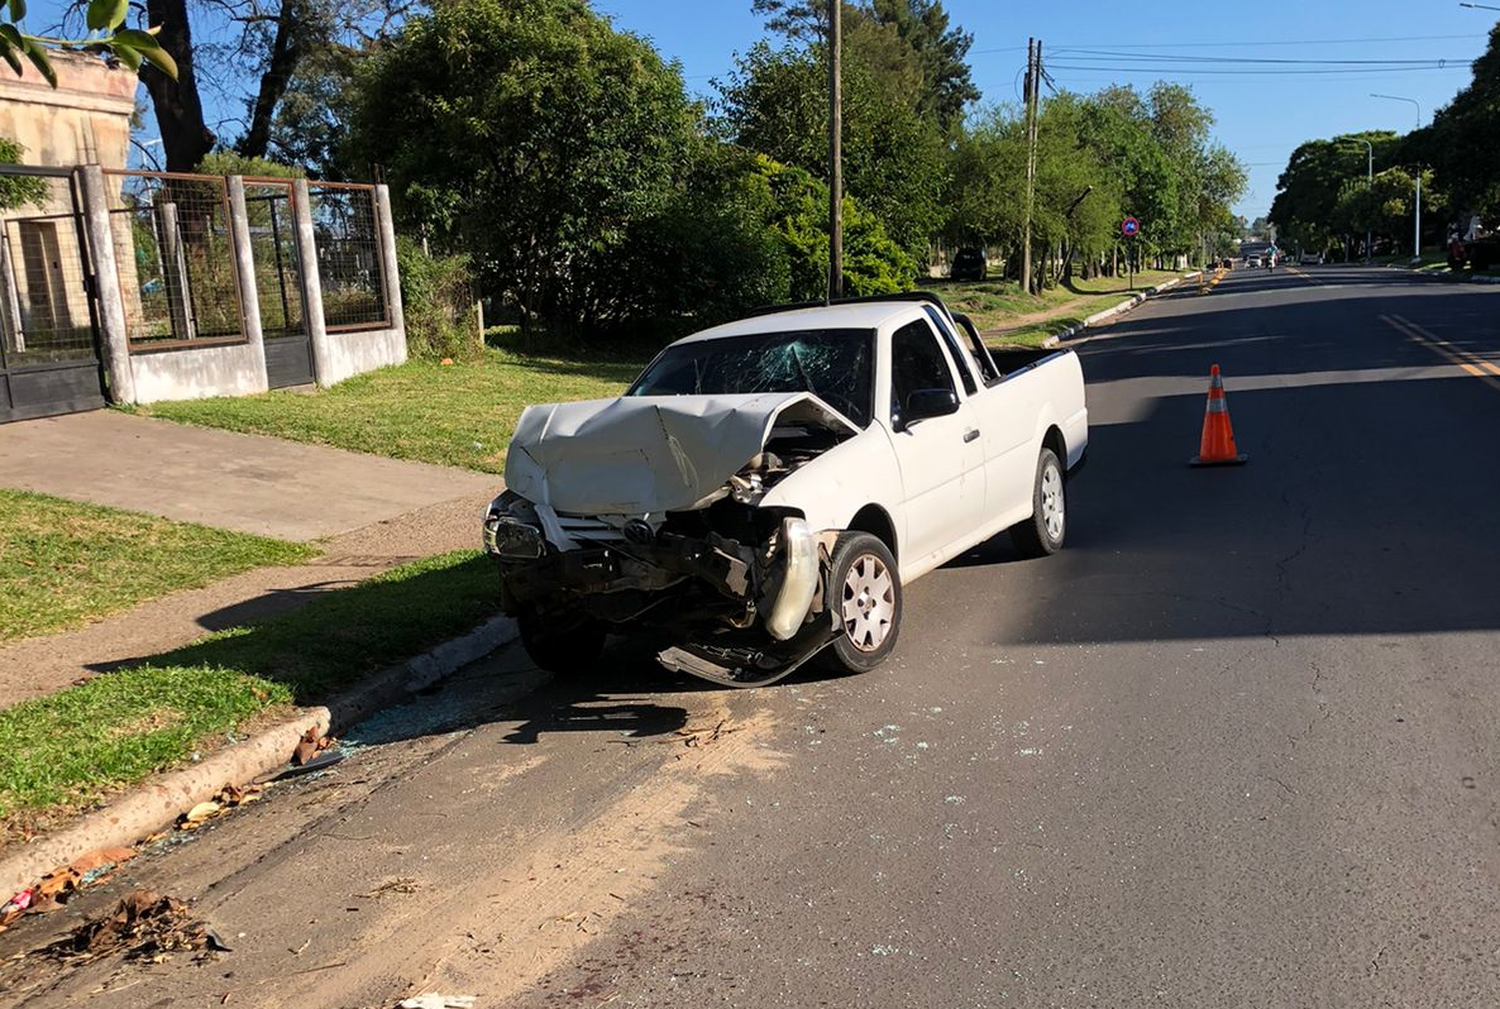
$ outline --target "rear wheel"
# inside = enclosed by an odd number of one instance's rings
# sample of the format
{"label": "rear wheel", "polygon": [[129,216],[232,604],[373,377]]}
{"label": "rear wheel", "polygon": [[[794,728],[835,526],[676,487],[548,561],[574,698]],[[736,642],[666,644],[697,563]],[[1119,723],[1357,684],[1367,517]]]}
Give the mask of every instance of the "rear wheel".
{"label": "rear wheel", "polygon": [[832,605],[839,622],[839,634],[822,654],[827,665],[851,674],[871,670],[886,659],[894,648],[899,634],[902,611],[902,591],[895,560],[885,543],[871,533],[849,532],[839,536],[831,560]]}
{"label": "rear wheel", "polygon": [[606,627],[602,622],[582,615],[557,616],[540,614],[528,606],[519,612],[517,618],[520,639],[525,650],[538,667],[549,672],[561,674],[584,673],[594,667],[602,656],[606,635]]}
{"label": "rear wheel", "polygon": [[1066,493],[1061,464],[1056,454],[1049,448],[1043,448],[1039,456],[1033,492],[1033,515],[1027,520],[1011,528],[1010,532],[1015,549],[1022,557],[1031,558],[1047,556],[1055,553],[1062,548],[1066,533]]}

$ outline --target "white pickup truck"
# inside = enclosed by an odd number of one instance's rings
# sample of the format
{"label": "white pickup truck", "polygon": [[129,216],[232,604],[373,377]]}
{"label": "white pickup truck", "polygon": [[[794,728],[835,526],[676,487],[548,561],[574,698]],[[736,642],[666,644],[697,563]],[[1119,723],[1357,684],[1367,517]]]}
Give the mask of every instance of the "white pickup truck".
{"label": "white pickup truck", "polygon": [[586,668],[598,659],[607,633],[655,634],[663,665],[720,683],[750,687],[776,681],[815,656],[845,671],[864,671],[884,661],[896,644],[902,616],[902,586],[1005,529],[1024,556],[1044,556],[1061,549],[1066,531],[1066,483],[1083,459],[1089,439],[1083,377],[1076,353],[1066,350],[989,352],[968,318],[953,315],[935,295],[918,293],[771,311],[695,334],[666,347],[621,398],[528,407],[518,422],[505,467],[506,489],[486,510],[482,539],[501,570],[502,607],[518,619],[523,643],[538,665],[557,672]]}

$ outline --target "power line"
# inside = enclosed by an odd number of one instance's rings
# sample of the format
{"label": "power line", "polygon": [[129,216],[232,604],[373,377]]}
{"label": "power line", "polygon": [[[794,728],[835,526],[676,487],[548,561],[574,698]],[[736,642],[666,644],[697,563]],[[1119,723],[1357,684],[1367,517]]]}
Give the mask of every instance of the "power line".
{"label": "power line", "polygon": [[[1168,75],[1176,77],[1189,78],[1200,75],[1227,76],[1333,76],[1357,73],[1369,74],[1370,67],[1335,69],[1232,69],[1220,70],[1166,66],[1162,67],[1134,66],[1125,67],[1089,64],[1082,65],[1053,63],[1051,67],[1056,70],[1069,71],[1086,71],[1107,73]],[[1381,68],[1384,73],[1447,71],[1469,72],[1468,66],[1397,67]]]}
{"label": "power line", "polygon": [[[1411,36],[1374,38],[1289,40],[1189,42],[1173,43],[1169,42],[1125,43],[1114,42],[1090,44],[1071,44],[1075,48],[1152,49],[1179,48],[1222,48],[1276,46],[1405,43],[1417,41],[1438,41],[1488,39],[1488,34],[1463,34],[1455,35]],[[1010,47],[1009,49],[983,50],[973,50],[974,53],[1014,51],[1021,47]],[[1067,47],[1067,43],[1058,48]]]}
{"label": "power line", "polygon": [[1067,53],[1088,57],[1107,57],[1124,60],[1174,62],[1200,64],[1336,65],[1393,67],[1407,65],[1444,65],[1451,62],[1472,62],[1459,58],[1384,59],[1308,59],[1220,56],[1175,55],[1162,53],[1136,54],[1105,50],[1060,47],[1053,49],[1053,53]]}

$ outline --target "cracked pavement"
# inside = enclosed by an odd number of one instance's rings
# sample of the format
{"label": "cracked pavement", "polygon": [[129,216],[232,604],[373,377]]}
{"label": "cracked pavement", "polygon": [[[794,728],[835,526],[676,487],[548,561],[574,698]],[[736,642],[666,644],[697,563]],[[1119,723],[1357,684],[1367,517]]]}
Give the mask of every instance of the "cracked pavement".
{"label": "cracked pavement", "polygon": [[[361,745],[332,774],[284,787],[180,844],[134,861],[88,901],[0,935],[0,963],[140,882],[186,901],[236,947],[212,963],[97,964],[0,997],[25,1007],[181,1005],[382,1007],[425,990],[477,995],[479,1009],[560,1006],[857,1006],[1470,1007],[1500,1004],[1500,592],[1500,540],[1490,535],[1500,477],[1476,435],[1500,426],[1500,394],[1376,320],[1395,313],[1474,353],[1500,358],[1500,290],[1428,283],[1391,271],[1323,266],[1309,275],[1233,273],[1208,296],[1187,292],[1151,302],[1083,345],[1093,426],[1089,465],[1070,487],[1069,546],[1056,558],[1018,563],[1000,540],[909,586],[901,645],[890,663],[865,676],[827,679],[808,673],[761,692],[714,690],[654,671],[646,654],[616,647],[592,677],[549,682],[508,651],[355,735]],[[1191,471],[1211,363],[1221,364],[1244,468]]]}

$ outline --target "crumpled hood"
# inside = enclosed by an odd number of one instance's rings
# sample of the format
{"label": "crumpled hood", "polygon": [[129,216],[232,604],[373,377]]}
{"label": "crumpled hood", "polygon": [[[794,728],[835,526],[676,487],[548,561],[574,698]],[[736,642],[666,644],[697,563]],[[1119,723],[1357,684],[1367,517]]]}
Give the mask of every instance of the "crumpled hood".
{"label": "crumpled hood", "polygon": [[786,393],[634,397],[532,406],[521,415],[507,457],[504,479],[508,488],[531,502],[576,515],[630,515],[688,509],[717,493],[727,480],[762,450],[777,422],[826,428],[847,436],[858,432],[848,421],[809,392]]}

